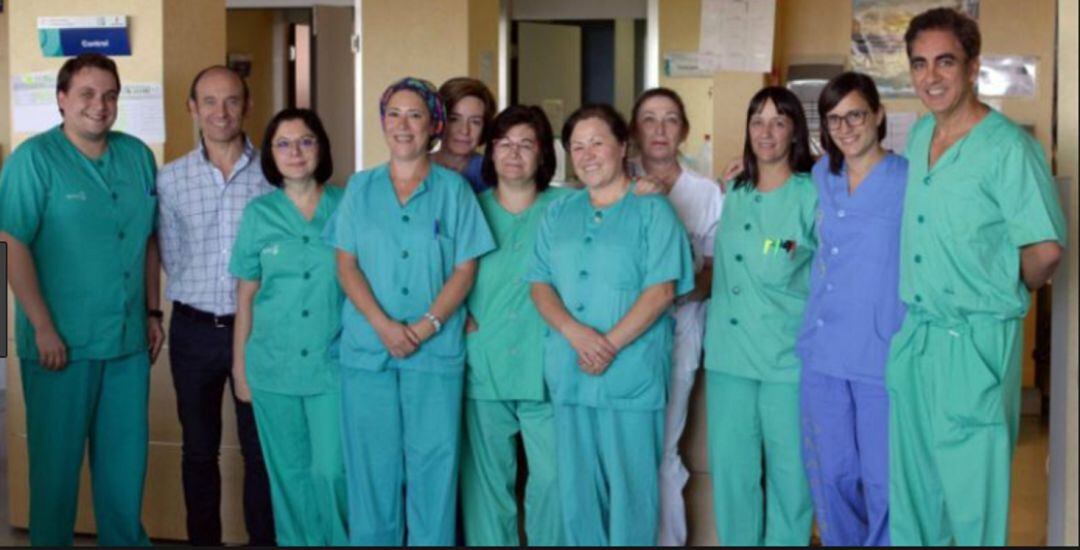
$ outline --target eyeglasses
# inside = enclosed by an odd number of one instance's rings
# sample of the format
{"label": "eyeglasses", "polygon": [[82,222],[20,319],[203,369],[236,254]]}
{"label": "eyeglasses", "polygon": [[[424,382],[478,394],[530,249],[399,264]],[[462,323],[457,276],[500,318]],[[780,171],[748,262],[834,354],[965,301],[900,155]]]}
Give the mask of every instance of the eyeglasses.
{"label": "eyeglasses", "polygon": [[272,144],[273,148],[279,152],[285,153],[291,151],[295,146],[299,146],[299,149],[303,151],[312,151],[318,146],[318,142],[317,138],[310,136],[305,136],[295,140],[291,140],[283,138],[273,141]]}
{"label": "eyeglasses", "polygon": [[508,154],[512,152],[525,153],[533,153],[538,149],[535,143],[531,141],[525,141],[517,142],[506,139],[499,139],[494,142],[495,152],[502,154]]}
{"label": "eyeglasses", "polygon": [[827,127],[831,130],[839,130],[842,122],[846,122],[847,126],[852,129],[860,127],[864,125],[869,111],[865,110],[853,110],[841,115],[830,114],[826,116],[826,121]]}

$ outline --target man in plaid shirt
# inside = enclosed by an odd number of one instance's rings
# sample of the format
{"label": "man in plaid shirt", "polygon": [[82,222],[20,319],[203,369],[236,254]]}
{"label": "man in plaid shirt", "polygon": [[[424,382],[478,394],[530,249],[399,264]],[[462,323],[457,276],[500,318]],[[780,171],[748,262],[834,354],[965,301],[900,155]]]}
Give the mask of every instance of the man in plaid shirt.
{"label": "man in plaid shirt", "polygon": [[[226,380],[231,378],[236,281],[227,271],[243,208],[254,198],[273,190],[262,174],[258,152],[242,132],[242,123],[250,104],[248,87],[239,75],[222,65],[203,69],[193,81],[187,106],[200,130],[201,140],[196,150],[162,167],[158,175],[159,209],[158,238],[167,279],[166,297],[174,302],[169,332],[169,355],[183,436],[182,473],[189,540],[196,545],[221,545],[220,495],[221,481],[218,460],[222,428],[222,399]],[[233,398],[245,470],[243,497],[245,521],[251,545],[272,546],[275,541],[269,486],[251,406]]]}

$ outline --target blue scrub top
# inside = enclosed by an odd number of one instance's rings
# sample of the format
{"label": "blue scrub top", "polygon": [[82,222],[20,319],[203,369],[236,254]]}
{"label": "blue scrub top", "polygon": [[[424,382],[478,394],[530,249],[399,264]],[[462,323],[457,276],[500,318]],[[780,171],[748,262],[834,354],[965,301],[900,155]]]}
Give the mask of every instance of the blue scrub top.
{"label": "blue scrub top", "polygon": [[[579,190],[555,201],[546,212],[537,235],[533,260],[526,281],[547,283],[554,288],[568,312],[579,322],[602,333],[608,332],[626,315],[645,289],[660,283],[674,282],[676,296],[688,293],[694,289],[692,253],[685,230],[666,197],[655,195],[637,196],[631,188],[618,202],[603,208],[594,207],[586,190]],[[667,311],[632,343],[620,351],[606,371],[598,376],[587,374],[578,367],[577,353],[562,334],[549,329],[544,344],[545,379],[555,403],[628,410],[657,410],[665,405],[672,349],[673,321]]]}
{"label": "blue scrub top", "polygon": [[853,194],[849,194],[847,164],[843,165],[839,174],[830,173],[828,155],[819,160],[811,173],[818,192],[817,227],[819,246],[813,260],[810,278],[810,294],[796,350],[808,370],[842,379],[882,384],[891,338],[903,322],[905,309],[899,297],[900,232],[908,163],[905,158],[890,153],[875,166]]}
{"label": "blue scrub top", "polygon": [[[357,257],[358,264],[380,306],[389,317],[406,324],[421,320],[457,266],[495,248],[494,241],[475,196],[468,184],[458,173],[432,163],[428,174],[403,206],[397,199],[387,164],[355,174],[349,180],[344,198],[325,230],[326,241],[334,247]],[[343,367],[379,371],[389,367],[428,371],[464,370],[464,307],[443,322],[442,329],[408,357],[394,361],[369,322],[350,300],[346,300],[342,313],[341,363]]]}
{"label": "blue scrub top", "polygon": [[490,188],[492,186],[484,181],[482,175],[483,155],[474,153],[470,158],[464,170],[461,174],[467,179],[474,192],[478,194]]}

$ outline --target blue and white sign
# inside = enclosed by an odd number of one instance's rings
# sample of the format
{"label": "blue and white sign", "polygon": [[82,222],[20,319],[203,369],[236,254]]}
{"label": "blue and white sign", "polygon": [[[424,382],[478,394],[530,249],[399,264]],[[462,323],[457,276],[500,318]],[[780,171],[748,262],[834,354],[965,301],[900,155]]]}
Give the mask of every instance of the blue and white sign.
{"label": "blue and white sign", "polygon": [[131,55],[126,16],[81,16],[77,17],[38,17],[39,42],[43,53],[46,57],[60,57],[75,56],[82,53],[94,52],[112,56],[124,56]]}

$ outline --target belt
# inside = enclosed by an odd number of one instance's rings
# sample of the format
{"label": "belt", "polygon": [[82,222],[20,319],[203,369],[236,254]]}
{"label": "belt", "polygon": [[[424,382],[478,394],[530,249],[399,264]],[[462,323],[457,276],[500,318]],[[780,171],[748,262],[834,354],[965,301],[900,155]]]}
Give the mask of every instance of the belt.
{"label": "belt", "polygon": [[235,316],[232,314],[219,316],[200,310],[179,302],[173,302],[173,312],[195,322],[212,326],[215,328],[227,328],[233,326]]}

